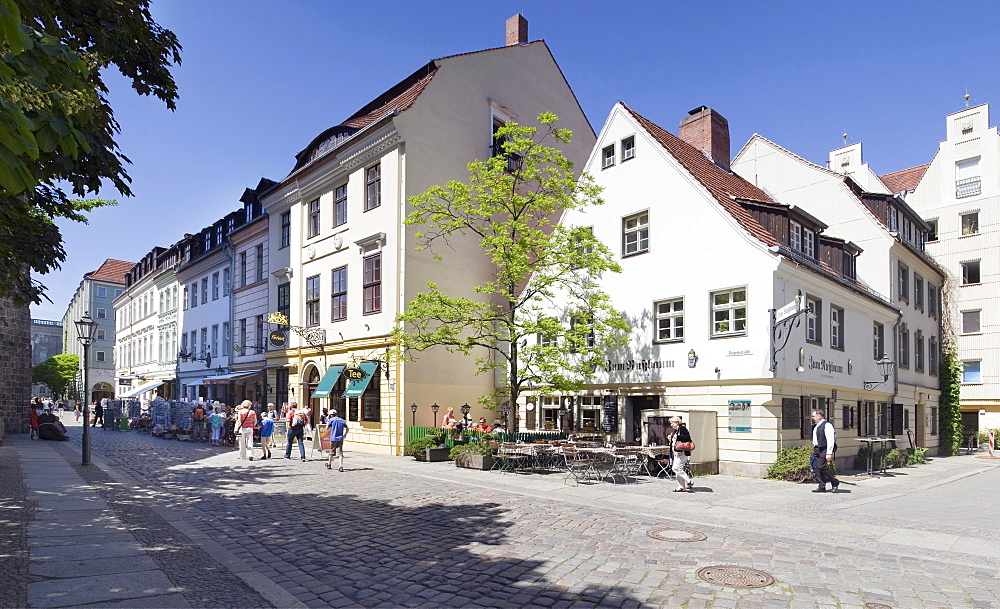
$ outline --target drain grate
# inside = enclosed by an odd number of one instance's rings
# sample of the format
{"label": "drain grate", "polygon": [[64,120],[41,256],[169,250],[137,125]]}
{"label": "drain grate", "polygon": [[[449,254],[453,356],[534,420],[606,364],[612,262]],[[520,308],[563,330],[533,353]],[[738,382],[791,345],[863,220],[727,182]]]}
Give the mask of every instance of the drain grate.
{"label": "drain grate", "polygon": [[876,602],[867,602],[865,605],[866,609],[893,609],[892,606],[884,603]]}
{"label": "drain grate", "polygon": [[707,582],[728,587],[741,588],[760,588],[773,584],[775,580],[773,576],[762,571],[750,568],[734,566],[711,566],[698,569],[697,576]]}
{"label": "drain grate", "polygon": [[683,529],[662,528],[658,529],[651,529],[646,532],[647,536],[657,540],[666,541],[687,542],[702,541],[707,539],[707,535],[697,531]]}

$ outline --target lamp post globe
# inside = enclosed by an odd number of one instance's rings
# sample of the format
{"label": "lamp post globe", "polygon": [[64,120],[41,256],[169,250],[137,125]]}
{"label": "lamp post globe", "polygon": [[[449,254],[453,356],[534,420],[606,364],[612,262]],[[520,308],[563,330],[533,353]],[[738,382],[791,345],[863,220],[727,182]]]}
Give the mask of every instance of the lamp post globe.
{"label": "lamp post globe", "polygon": [[89,361],[89,349],[96,337],[99,324],[89,316],[89,312],[85,312],[84,316],[75,322],[79,340],[83,348],[83,370],[82,374],[83,390],[83,409],[84,421],[82,439],[82,454],[81,465],[91,465],[90,410],[90,396],[88,375]]}
{"label": "lamp post globe", "polygon": [[415,415],[417,411],[418,407],[416,403],[412,403],[410,406],[411,412],[412,414],[411,425],[415,426]]}
{"label": "lamp post globe", "polygon": [[439,405],[437,403],[433,403],[431,407],[434,417],[433,427],[437,428],[436,419],[437,413],[439,409]]}

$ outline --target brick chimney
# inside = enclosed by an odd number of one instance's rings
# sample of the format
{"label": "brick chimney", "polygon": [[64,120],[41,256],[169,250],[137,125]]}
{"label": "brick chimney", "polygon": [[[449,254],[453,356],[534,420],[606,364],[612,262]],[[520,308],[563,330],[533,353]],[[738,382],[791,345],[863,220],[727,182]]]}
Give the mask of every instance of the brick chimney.
{"label": "brick chimney", "polygon": [[521,14],[517,14],[506,20],[506,46],[511,46],[520,44],[524,44],[528,42],[528,22]]}
{"label": "brick chimney", "polygon": [[727,118],[705,106],[701,106],[689,112],[689,116],[683,119],[680,123],[678,135],[681,139],[707,154],[714,163],[730,172],[730,138]]}

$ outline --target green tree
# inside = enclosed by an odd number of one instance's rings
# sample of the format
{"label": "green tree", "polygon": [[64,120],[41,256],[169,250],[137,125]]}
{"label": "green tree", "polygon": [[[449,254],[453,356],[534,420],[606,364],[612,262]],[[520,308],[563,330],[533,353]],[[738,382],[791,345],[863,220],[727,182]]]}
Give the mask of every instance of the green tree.
{"label": "green tree", "polygon": [[954,342],[950,339],[942,342],[939,372],[940,386],[939,408],[938,412],[939,426],[939,450],[942,455],[958,455],[963,442],[963,430],[961,422],[961,405],[960,394],[962,365],[958,358]]}
{"label": "green tree", "polygon": [[488,160],[468,163],[469,182],[451,181],[410,199],[413,210],[403,223],[420,226],[417,250],[429,250],[440,260],[439,247],[448,247],[452,239],[473,238],[496,272],[489,281],[471,288],[468,296],[445,295],[434,282],[428,282],[428,292],[418,293],[398,318],[396,336],[400,347],[408,352],[441,346],[455,353],[476,354],[477,374],[503,369],[508,386],[480,399],[483,404],[516,403],[520,392],[530,386],[544,392],[569,391],[581,388],[602,360],[606,349],[625,343],[628,326],[622,314],[615,310],[597,282],[604,272],[622,272],[608,248],[595,238],[591,230],[557,223],[565,211],[603,204],[599,188],[588,175],[575,176],[572,164],[556,146],[570,143],[571,131],[555,127],[556,115],[545,113],[538,117],[543,129],[508,123],[495,134],[503,152]]}
{"label": "green tree", "polygon": [[80,367],[79,357],[74,354],[58,354],[32,367],[32,382],[46,384],[52,391],[54,395],[63,396],[68,385],[76,380]]}
{"label": "green tree", "polygon": [[180,46],[173,33],[160,27],[152,19],[146,0],[0,0],[0,297],[12,298],[17,305],[41,302],[45,287],[30,277],[30,272],[44,273],[58,267],[66,255],[55,218],[86,222],[85,212],[114,201],[86,197],[98,194],[104,181],[124,196],[132,196],[124,166],[128,162],[113,138],[120,132],[109,104],[101,70],[113,65],[130,81],[137,94],[157,96],[172,110],[178,93],[170,72],[171,65],[180,62]]}

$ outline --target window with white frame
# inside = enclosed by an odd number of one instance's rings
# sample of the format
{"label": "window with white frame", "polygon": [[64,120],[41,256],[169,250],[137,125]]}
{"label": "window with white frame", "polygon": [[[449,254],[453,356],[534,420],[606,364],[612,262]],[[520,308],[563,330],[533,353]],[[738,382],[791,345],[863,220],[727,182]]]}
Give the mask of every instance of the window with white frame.
{"label": "window with white frame", "polygon": [[830,310],[830,343],[832,348],[839,349],[844,349],[844,309],[840,307],[831,305]]}
{"label": "window with white frame", "polygon": [[625,138],[621,141],[621,155],[622,161],[630,160],[635,157],[635,140],[633,135],[629,137]]}
{"label": "window with white frame", "polygon": [[[542,347],[553,347],[557,346],[557,339],[554,335],[550,335],[543,332],[538,332],[538,345]],[[543,318],[540,323],[548,322],[552,321],[551,318]]]}
{"label": "window with white frame", "polygon": [[930,219],[926,221],[930,228],[927,234],[926,242],[935,242],[939,240],[938,234],[939,228],[939,221],[936,217],[935,219]]}
{"label": "window with white frame", "polygon": [[378,313],[381,311],[381,253],[379,252],[363,259],[363,315]]}
{"label": "window with white frame", "polygon": [[937,288],[934,284],[927,283],[927,308],[928,316],[936,319],[938,312],[938,297]]}
{"label": "window with white frame", "polygon": [[902,262],[898,262],[897,271],[897,279],[898,299],[905,302],[909,302],[909,270],[907,265]]}
{"label": "window with white frame", "polygon": [[215,272],[212,276],[212,300],[218,300],[220,293],[220,272]]}
{"label": "window with white frame", "polygon": [[962,198],[981,194],[981,183],[980,160],[979,156],[974,158],[956,162],[956,198]]}
{"label": "window with white frame", "polygon": [[229,322],[224,322],[222,325],[222,354],[228,354],[230,350],[230,326]]}
{"label": "window with white frame", "polygon": [[570,322],[571,330],[570,347],[570,351],[576,353],[581,346],[588,348],[593,348],[595,344],[595,335],[592,320],[589,316],[584,314],[571,317]]}
{"label": "window with white frame", "polygon": [[928,340],[928,373],[933,376],[937,376],[938,372],[938,338],[932,335]]}
{"label": "window with white frame", "polygon": [[255,281],[262,281],[264,278],[264,248],[263,244],[258,244],[255,249]]}
{"label": "window with white frame", "polygon": [[220,329],[218,324],[214,324],[211,329],[211,353],[213,357],[219,357],[219,329]]}
{"label": "window with white frame", "polygon": [[334,227],[345,224],[347,221],[347,184],[345,183],[334,190]]}
{"label": "window with white frame", "polygon": [[656,319],[656,329],[655,342],[663,342],[682,341],[684,337],[684,302],[683,298],[654,302],[654,308]]}
{"label": "window with white frame", "polygon": [[602,400],[601,396],[578,396],[577,401],[581,431],[590,432],[595,432],[599,430],[601,423],[601,414]]}
{"label": "window with white frame", "polygon": [[311,238],[319,235],[321,229],[320,220],[320,199],[318,198],[309,202],[308,207],[308,230],[307,237]]}
{"label": "window with white frame", "polygon": [[977,334],[981,332],[981,310],[961,311],[962,325],[962,334]]}
{"label": "window with white frame", "polygon": [[649,229],[649,223],[648,212],[644,212],[623,218],[623,257],[644,253],[648,251]]}
{"label": "window with white frame", "polygon": [[97,362],[105,362],[106,360],[106,352],[102,350],[99,350],[95,352]]}
{"label": "window with white frame", "polygon": [[231,287],[231,275],[229,267],[223,269],[223,296],[229,296]]}
{"label": "window with white frame", "polygon": [[790,220],[789,227],[789,243],[791,248],[796,251],[802,251],[802,226],[798,223]]}
{"label": "window with white frame", "polygon": [[541,416],[541,424],[544,429],[557,429],[559,426],[559,414],[560,396],[539,396],[539,408]]}
{"label": "window with white frame", "polygon": [[201,300],[201,304],[206,304],[209,299],[209,281],[207,276],[201,279],[201,287],[202,293]]}
{"label": "window with white frame", "polygon": [[822,301],[815,297],[807,295],[806,300],[807,309],[806,320],[806,341],[816,344],[822,344],[822,335],[821,331]]}
{"label": "window with white frame", "polygon": [[913,292],[914,306],[917,309],[922,311],[924,308],[924,281],[922,277],[915,272],[914,271],[913,278],[914,288]]}
{"label": "window with white frame", "polygon": [[816,236],[815,232],[807,228],[803,227],[802,233],[802,253],[806,256],[814,259],[816,258],[815,245]]}
{"label": "window with white frame", "polygon": [[316,275],[306,279],[306,320],[308,326],[318,325],[320,321],[320,276]]}
{"label": "window with white frame", "polygon": [[885,355],[885,338],[884,325],[874,321],[873,328],[873,358],[876,360],[882,359]]}
{"label": "window with white frame", "polygon": [[115,289],[114,292],[114,298],[120,297],[123,292],[123,290],[121,289]]}
{"label": "window with white frame", "polygon": [[711,292],[711,305],[713,318],[712,325],[712,337],[739,335],[746,333],[747,308],[747,298],[746,287],[729,290]]}
{"label": "window with white frame", "polygon": [[291,236],[291,212],[283,212],[280,217],[280,243],[279,248],[284,248],[290,246]]}
{"label": "window with white frame", "polygon": [[106,340],[106,331],[98,328],[96,336],[96,340]]}
{"label": "window with white frame", "polygon": [[107,288],[105,287],[98,287],[97,290],[97,296],[100,298],[106,298],[107,296]]}
{"label": "window with white frame", "polygon": [[961,214],[960,217],[961,235],[963,236],[979,234],[980,230],[979,217],[979,211],[974,211]]}
{"label": "window with white frame", "polygon": [[332,321],[339,321],[347,318],[347,265],[332,270],[331,293],[331,311]]}
{"label": "window with white frame", "polygon": [[368,211],[381,206],[381,173],[380,164],[375,164],[365,170],[366,182],[366,195],[364,211]]}
{"label": "window with white frame", "polygon": [[981,276],[980,261],[978,260],[961,263],[962,277],[962,285],[975,285],[981,283]]}
{"label": "window with white frame", "polygon": [[982,382],[981,369],[981,360],[967,360],[962,362],[963,369],[962,376],[962,384],[978,384]]}
{"label": "window with white frame", "polygon": [[923,372],[925,365],[925,358],[924,360],[925,352],[925,340],[922,331],[918,330],[915,334],[914,339],[914,366],[916,371]]}
{"label": "window with white frame", "polygon": [[107,318],[107,309],[105,308],[98,308],[97,311],[97,319],[103,319]]}
{"label": "window with white frame", "polygon": [[607,168],[613,166],[615,163],[615,147],[612,143],[612,145],[602,148],[602,168]]}

